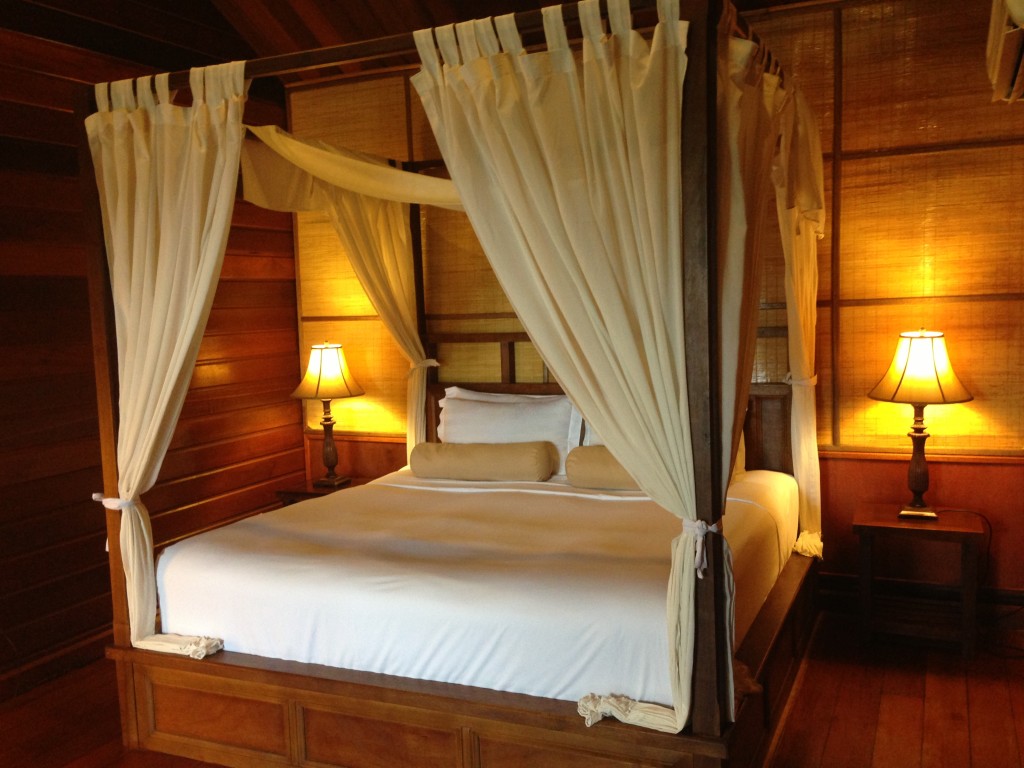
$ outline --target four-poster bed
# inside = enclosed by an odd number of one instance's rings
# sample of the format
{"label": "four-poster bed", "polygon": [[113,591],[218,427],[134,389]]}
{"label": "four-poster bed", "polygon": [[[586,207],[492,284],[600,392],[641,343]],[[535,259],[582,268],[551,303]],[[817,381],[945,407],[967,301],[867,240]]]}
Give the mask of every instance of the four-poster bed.
{"label": "four-poster bed", "polygon": [[[129,745],[183,754],[233,765],[271,764],[385,765],[411,761],[425,765],[556,765],[589,764],[696,765],[741,764],[756,758],[764,735],[779,713],[778,701],[785,696],[806,626],[809,561],[799,556],[791,558],[736,655],[764,689],[745,696],[733,715],[725,553],[720,535],[703,535],[708,567],[694,584],[692,687],[678,729],[688,722],[684,733],[655,733],[623,724],[604,723],[587,730],[570,704],[555,700],[229,653],[197,661],[145,650],[165,642],[135,621],[148,607],[125,599],[121,547],[122,508],[141,507],[134,485],[125,490],[123,464],[119,478],[110,434],[106,435],[104,464],[115,603],[115,646],[109,654],[118,662],[125,739]],[[679,364],[686,363],[683,417],[697,449],[692,451],[693,506],[696,526],[714,526],[721,519],[729,460],[723,458],[718,370],[717,239],[715,208],[718,182],[713,164],[719,40],[715,3],[684,3],[683,16],[689,23],[682,138],[680,205],[685,216],[675,245],[683,248],[678,280],[670,281],[669,290],[684,292],[679,308],[688,336]],[[775,422],[756,421],[748,433],[748,457],[768,454],[770,440],[788,434],[788,412]],[[332,60],[371,55],[364,45],[333,52]],[[103,262],[95,268],[94,297],[102,297]],[[269,65],[272,71],[303,66],[299,58]],[[761,405],[779,399],[755,397],[754,415],[772,412]],[[111,329],[99,325],[100,349],[108,349]],[[602,422],[600,431],[615,440],[615,420]],[[106,406],[107,429],[113,433],[113,402]],[[379,47],[385,56],[398,50],[391,39]],[[109,357],[98,366],[98,377],[112,370]],[[263,65],[246,66],[246,75],[257,74]],[[533,13],[519,27],[537,21]],[[203,84],[193,79],[193,92]]]}

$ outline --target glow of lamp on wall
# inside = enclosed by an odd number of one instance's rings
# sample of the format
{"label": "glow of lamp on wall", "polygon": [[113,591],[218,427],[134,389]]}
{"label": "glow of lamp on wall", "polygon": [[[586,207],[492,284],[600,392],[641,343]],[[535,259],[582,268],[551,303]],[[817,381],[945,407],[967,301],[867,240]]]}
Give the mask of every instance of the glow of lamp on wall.
{"label": "glow of lamp on wall", "polygon": [[354,379],[349,369],[341,344],[326,343],[312,346],[308,365],[304,378],[292,394],[293,398],[322,400],[323,409],[322,426],[324,432],[323,463],[327,471],[324,477],[313,482],[316,487],[338,487],[347,483],[350,478],[337,475],[335,471],[338,461],[337,451],[333,436],[334,421],[330,409],[331,400],[358,396],[365,393]]}
{"label": "glow of lamp on wall", "polygon": [[908,486],[913,498],[900,512],[900,517],[933,518],[937,515],[924,501],[923,494],[928,490],[929,480],[925,454],[925,442],[929,436],[925,429],[923,415],[925,406],[931,404],[950,404],[970,401],[974,398],[958,379],[951,366],[943,332],[921,330],[901,333],[894,356],[886,373],[868,394],[872,399],[888,402],[911,404],[914,409],[914,419],[912,428],[908,435],[911,439],[913,448],[908,474]]}

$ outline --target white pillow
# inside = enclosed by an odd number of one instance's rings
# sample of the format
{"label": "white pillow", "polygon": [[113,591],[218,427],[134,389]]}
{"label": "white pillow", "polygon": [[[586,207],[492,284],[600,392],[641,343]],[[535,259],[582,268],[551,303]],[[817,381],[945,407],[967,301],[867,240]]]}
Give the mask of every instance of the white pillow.
{"label": "white pillow", "polygon": [[602,439],[596,432],[592,424],[583,420],[582,416],[574,407],[574,412],[578,415],[583,429],[583,433],[582,440],[580,444],[584,446],[603,446],[604,444]]}
{"label": "white pillow", "polygon": [[[520,393],[513,393],[491,392],[469,389],[457,386],[450,386],[445,388],[445,398],[464,399],[493,402],[538,402],[558,400],[567,398],[564,394],[535,395]],[[444,402],[444,398],[440,402]]]}
{"label": "white pillow", "polygon": [[[578,425],[573,438],[571,434],[572,406],[565,395],[541,396],[518,395],[480,398],[463,396],[468,390],[462,390],[453,394],[446,390],[446,397],[441,401],[442,407],[437,437],[443,442],[458,443],[500,443],[546,441],[554,445],[560,455],[556,474],[565,474],[565,461],[570,449],[579,444],[580,434]],[[489,395],[493,393],[473,393],[473,395]]]}

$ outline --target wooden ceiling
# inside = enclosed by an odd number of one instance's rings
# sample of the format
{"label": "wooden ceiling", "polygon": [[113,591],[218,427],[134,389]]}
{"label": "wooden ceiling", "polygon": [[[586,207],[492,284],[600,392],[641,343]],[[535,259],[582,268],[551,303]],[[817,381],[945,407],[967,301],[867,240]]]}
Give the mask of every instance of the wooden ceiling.
{"label": "wooden ceiling", "polygon": [[477,18],[539,7],[551,3],[541,0],[211,0],[230,25],[243,37],[258,55],[263,56],[384,37],[471,18]]}
{"label": "wooden ceiling", "polygon": [[[260,57],[377,38],[456,21],[536,8],[551,4],[555,0],[1,0],[0,5],[0,26],[108,54],[160,69],[173,70],[234,59]],[[766,0],[738,0],[738,7],[764,7]]]}
{"label": "wooden ceiling", "polygon": [[[141,72],[186,70],[190,67],[238,59],[257,58],[389,36],[466,19],[539,8],[555,0],[0,0],[0,27],[139,63]],[[279,82],[259,85],[265,96],[282,93]],[[771,0],[737,0],[738,7],[764,7]],[[294,81],[301,76],[290,75],[284,79]]]}
{"label": "wooden ceiling", "polygon": [[0,27],[138,63],[141,71],[176,71],[229,60],[258,58],[389,36],[464,19],[537,8],[552,0],[0,0]]}

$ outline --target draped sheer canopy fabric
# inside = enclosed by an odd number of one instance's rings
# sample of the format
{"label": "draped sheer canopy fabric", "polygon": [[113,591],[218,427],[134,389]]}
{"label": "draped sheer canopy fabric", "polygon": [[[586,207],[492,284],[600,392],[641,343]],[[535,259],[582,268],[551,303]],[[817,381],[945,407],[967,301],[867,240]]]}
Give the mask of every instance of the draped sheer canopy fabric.
{"label": "draped sheer canopy fabric", "polygon": [[[737,10],[726,3],[719,43],[729,56],[720,57],[718,84],[721,130],[719,134],[719,263],[723,454],[723,483],[729,480],[739,445],[754,362],[765,227],[774,219],[779,227],[784,256],[788,347],[792,388],[791,439],[794,475],[798,481],[800,508],[800,536],[795,548],[800,554],[821,557],[821,501],[815,406],[815,334],[818,279],[816,247],[824,228],[824,190],[819,132],[813,112],[795,81],[784,87],[780,76],[763,70],[757,44],[750,40],[727,37]],[[767,208],[774,197],[775,217]]]}
{"label": "draped sheer canopy fabric", "polygon": [[409,220],[409,203],[415,202],[459,209],[460,201],[450,181],[397,170],[379,159],[328,146],[321,142],[300,140],[273,126],[249,127],[260,142],[247,141],[243,150],[242,165],[245,198],[254,204],[280,211],[326,211],[364,291],[411,366],[407,388],[407,454],[426,437],[425,394],[428,368],[438,364],[427,356],[419,335],[414,267]]}
{"label": "draped sheer canopy fabric", "polygon": [[173,104],[167,75],[95,86],[98,111],[87,118],[86,125],[100,199],[116,329],[119,389],[117,446],[118,498],[103,500],[106,507],[122,510],[120,544],[127,585],[131,639],[134,646],[200,656],[219,647],[219,640],[155,635],[156,593],[150,520],[140,496],[154,484],[186,395],[223,261],[236,193],[245,96],[244,61],[191,71],[192,105],[185,107]]}
{"label": "draped sheer canopy fabric", "polygon": [[415,33],[424,68],[412,78],[469,218],[498,279],[539,352],[560,383],[644,491],[683,522],[673,548],[667,612],[673,693],[672,707],[599,696],[580,702],[588,722],[610,712],[626,721],[669,732],[681,730],[689,716],[694,636],[692,619],[698,543],[703,537],[696,515],[685,362],[682,300],[680,134],[687,23],[679,18],[678,2],[658,2],[659,21],[649,45],[631,26],[627,1],[609,2],[610,35],[604,35],[597,0],[585,0],[578,4],[583,35],[582,63],[578,66],[557,5],[543,10],[547,50],[526,54],[511,15]]}
{"label": "draped sheer canopy fabric", "polygon": [[[671,708],[606,696],[589,697],[579,705],[588,722],[605,715],[664,731],[681,730],[689,715],[692,668],[694,568],[703,532],[696,524],[684,354],[679,189],[681,102],[687,22],[680,20],[677,2],[658,2],[659,21],[649,45],[630,27],[627,2],[609,2],[610,35],[602,29],[595,0],[578,3],[583,37],[582,64],[568,47],[559,7],[544,10],[546,51],[526,54],[510,16],[417,32],[423,70],[412,78],[473,227],[510,301],[549,368],[644,491],[684,522],[674,546],[668,605],[673,700]],[[719,86],[722,235],[719,282],[722,330],[723,487],[730,476],[739,441],[753,361],[761,238],[785,96],[778,80],[753,61],[753,43],[723,37]],[[793,341],[806,361],[808,344],[813,369],[813,334],[799,333]],[[803,285],[817,277],[804,268]],[[804,419],[798,439],[809,439]]]}
{"label": "draped sheer canopy fabric", "polygon": [[784,253],[789,357],[792,388],[791,424],[794,473],[798,483],[800,510],[800,535],[795,550],[805,555],[821,557],[823,553],[821,534],[821,497],[815,402],[815,339],[818,277],[817,242],[823,236],[825,217],[824,184],[819,130],[813,112],[801,91],[796,87],[780,109],[779,148],[773,163],[772,176],[776,192],[776,209]]}

